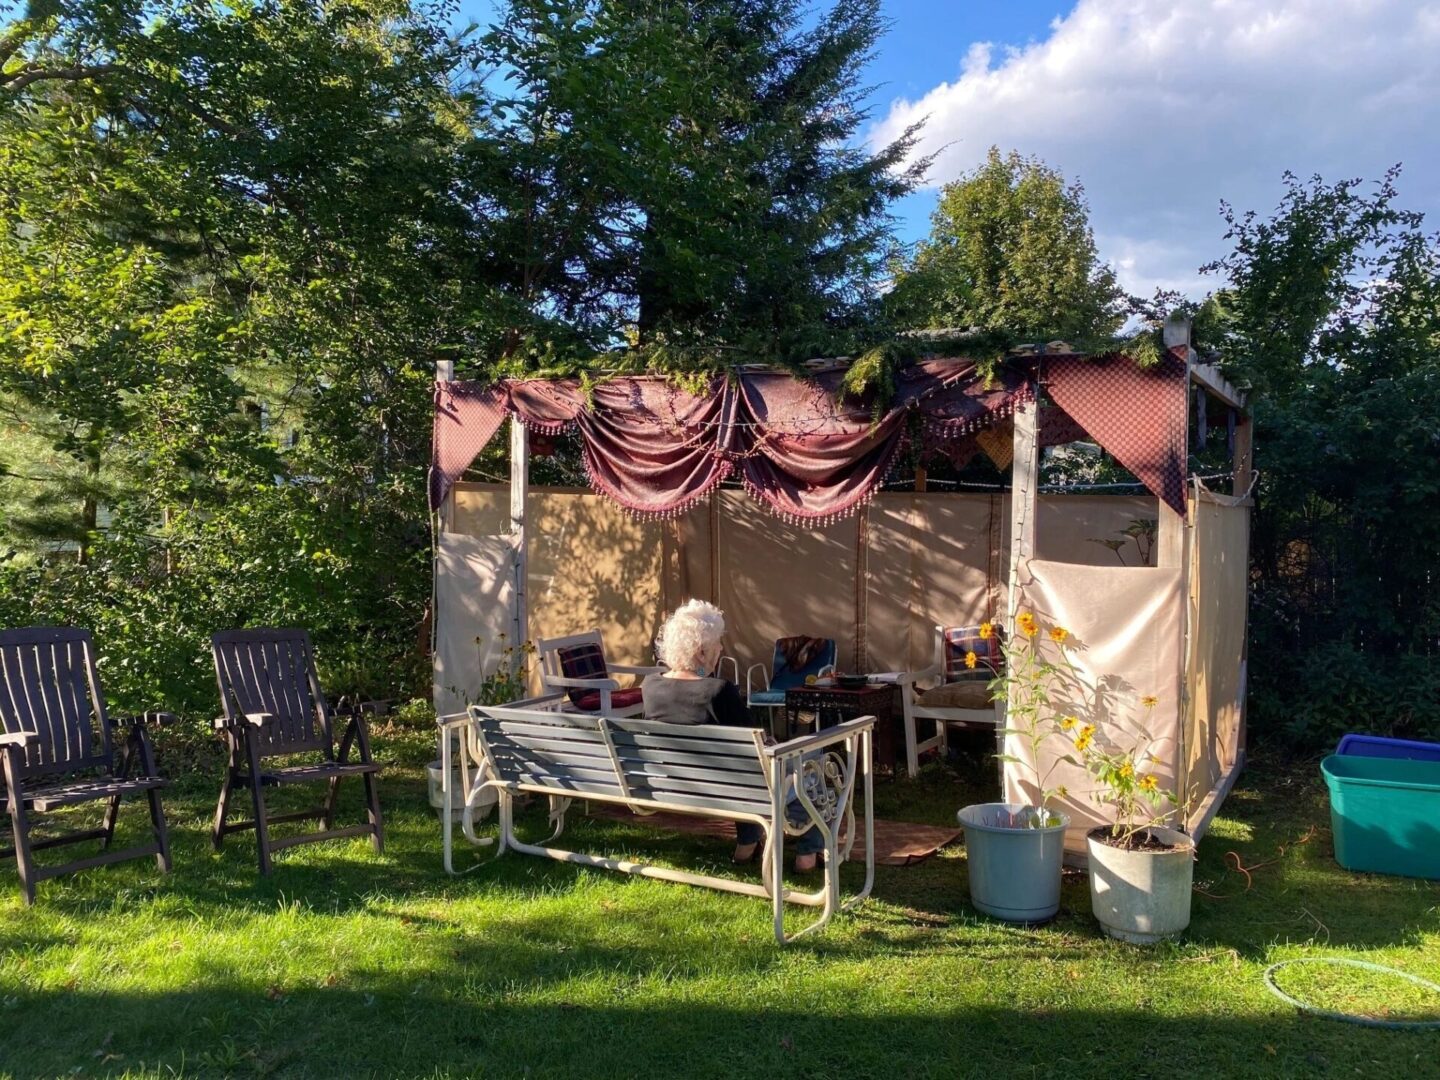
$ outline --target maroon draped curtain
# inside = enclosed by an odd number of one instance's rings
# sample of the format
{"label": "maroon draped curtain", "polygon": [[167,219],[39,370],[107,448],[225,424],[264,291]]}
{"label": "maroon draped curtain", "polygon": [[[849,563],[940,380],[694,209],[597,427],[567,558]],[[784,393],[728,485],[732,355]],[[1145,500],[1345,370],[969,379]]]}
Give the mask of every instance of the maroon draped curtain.
{"label": "maroon draped curtain", "polygon": [[[701,394],[688,393],[661,377],[617,377],[586,389],[576,380],[507,380],[489,387],[459,382],[437,384],[430,499],[435,509],[509,414],[537,433],[580,432],[584,467],[591,486],[637,514],[657,516],[679,515],[732,474],[774,513],[799,524],[831,521],[855,511],[877,492],[912,437],[927,451],[970,443],[976,433],[1009,417],[1020,402],[1034,399],[1033,370],[1009,365],[987,380],[969,360],[931,358],[897,372],[895,391],[882,408],[873,395],[842,398],[840,370],[803,378],[772,372],[748,372],[713,379]],[[1177,454],[1173,370],[1143,373],[1130,361],[1091,361],[1076,357],[1045,357],[1043,372],[1058,407],[1049,438],[1084,429],[1168,502],[1176,490],[1183,508],[1185,398],[1181,363]]]}

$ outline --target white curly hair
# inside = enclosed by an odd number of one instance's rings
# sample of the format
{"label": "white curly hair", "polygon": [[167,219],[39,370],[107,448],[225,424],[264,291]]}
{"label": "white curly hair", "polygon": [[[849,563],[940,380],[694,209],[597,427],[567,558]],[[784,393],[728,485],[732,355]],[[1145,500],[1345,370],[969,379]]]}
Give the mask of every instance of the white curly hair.
{"label": "white curly hair", "polygon": [[712,655],[718,648],[725,632],[725,618],[722,610],[707,601],[692,599],[686,601],[665,620],[656,638],[656,651],[659,659],[673,670],[680,670],[706,674],[712,662]]}

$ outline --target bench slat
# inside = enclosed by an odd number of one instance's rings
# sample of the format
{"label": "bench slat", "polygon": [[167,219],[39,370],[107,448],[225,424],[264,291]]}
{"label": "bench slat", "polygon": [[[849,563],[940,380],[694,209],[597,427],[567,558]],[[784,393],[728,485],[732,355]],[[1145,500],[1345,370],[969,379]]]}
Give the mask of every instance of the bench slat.
{"label": "bench slat", "polygon": [[758,756],[752,753],[744,756],[717,753],[664,750],[630,746],[617,746],[617,753],[621,760],[627,762],[653,762],[661,764],[723,769],[735,771],[755,771],[761,768]]}
{"label": "bench slat", "polygon": [[503,732],[519,736],[538,737],[573,743],[579,745],[603,745],[603,738],[598,728],[585,728],[560,724],[532,723],[509,720],[496,720],[485,718],[480,721],[481,729],[487,736],[493,732]]}
{"label": "bench slat", "polygon": [[569,794],[574,793],[591,793],[623,798],[624,794],[613,781],[607,784],[591,780],[548,776],[531,772],[522,772],[511,776],[502,776],[503,781],[539,790],[545,793]]}
{"label": "bench slat", "polygon": [[583,744],[524,736],[517,736],[507,732],[486,732],[486,739],[493,746],[506,746],[514,748],[520,748],[525,752],[546,752],[572,758],[603,761],[608,767],[610,763],[609,755],[603,744]]}
{"label": "bench slat", "polygon": [[753,747],[753,737],[757,729],[716,724],[682,725],[639,720],[608,720],[607,724],[616,737],[627,736],[638,739],[649,738],[681,738],[688,737],[701,738],[711,742],[734,742]]}
{"label": "bench slat", "polygon": [[621,756],[621,764],[629,783],[632,777],[644,777],[648,779],[673,778],[685,779],[751,788],[768,789],[767,780],[753,764],[747,771],[713,768],[700,768],[646,760],[636,761]]}
{"label": "bench slat", "polygon": [[[623,752],[631,748],[686,752],[703,754],[722,751],[734,755],[759,760],[754,750],[753,737],[745,740],[713,740],[700,733],[707,729],[699,728],[695,737],[677,737],[643,734],[617,730],[612,733],[612,740],[617,749]],[[722,730],[717,727],[712,727],[708,730]]]}
{"label": "bench slat", "polygon": [[626,770],[626,782],[633,794],[663,802],[674,793],[684,793],[707,796],[722,800],[732,800],[742,802],[769,801],[768,790],[723,783],[710,783],[680,778],[635,774]]}
{"label": "bench slat", "polygon": [[542,755],[518,755],[502,750],[498,750],[491,755],[494,762],[502,771],[519,772],[532,772],[543,775],[560,776],[572,776],[617,785],[614,768],[608,763],[588,765],[580,762],[560,760]]}

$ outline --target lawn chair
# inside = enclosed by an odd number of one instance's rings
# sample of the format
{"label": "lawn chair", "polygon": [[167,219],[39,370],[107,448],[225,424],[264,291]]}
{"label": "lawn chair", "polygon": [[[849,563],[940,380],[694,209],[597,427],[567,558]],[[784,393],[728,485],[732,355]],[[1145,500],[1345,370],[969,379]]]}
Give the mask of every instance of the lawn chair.
{"label": "lawn chair", "polygon": [[[753,664],[747,671],[747,705],[753,708],[763,708],[770,711],[770,726],[773,731],[775,710],[785,708],[785,690],[805,685],[809,676],[819,677],[835,669],[836,645],[835,640],[798,636],[778,639],[775,644],[772,667],[767,671],[763,663]],[[757,689],[754,675],[758,671],[765,676],[764,684]]]}
{"label": "lawn chair", "polygon": [[[979,627],[936,627],[936,652],[932,665],[923,670],[904,674],[900,678],[908,774],[913,777],[918,771],[918,755],[932,749],[943,751],[947,744],[947,724],[994,729],[998,736],[1004,725],[1004,705],[992,700],[988,683],[1004,672],[1003,632],[998,624],[994,624],[990,637],[981,638]],[[935,733],[923,741],[917,738],[916,719],[927,719],[934,722]],[[976,668],[970,669],[964,660],[971,651],[976,655]],[[916,684],[933,681],[934,685],[922,688]]]}
{"label": "lawn chair", "polygon": [[[260,873],[270,874],[272,852],[300,844],[368,834],[377,853],[383,850],[383,826],[374,776],[381,767],[373,761],[363,717],[364,705],[353,709],[337,755],[334,744],[332,714],[317,680],[310,636],[301,629],[253,629],[216,633],[211,640],[224,717],[214,722],[227,741],[229,762],[214,821],[212,841],[218,851],[227,833],[253,828],[257,832]],[[267,816],[264,787],[328,780],[330,789],[323,805],[313,809]],[[333,824],[339,781],[351,775],[364,780],[368,823],[335,829]],[[228,822],[230,796],[237,785],[250,788],[255,819]],[[276,823],[319,819],[324,829],[272,840],[268,827]],[[264,767],[265,760],[310,752],[322,755],[318,763]],[[359,762],[348,762],[352,742],[357,746]]]}
{"label": "lawn chair", "polygon": [[570,709],[612,718],[636,717],[644,714],[640,686],[624,688],[611,676],[616,673],[642,676],[664,671],[665,667],[612,664],[606,660],[599,629],[585,633],[537,641],[536,646],[544,694],[565,694]]}
{"label": "lawn chair", "polygon": [[[159,775],[146,729],[147,722],[167,723],[173,717],[164,713],[148,713],[135,717],[109,717],[94,663],[92,638],[87,630],[67,628],[30,628],[0,631],[0,756],[4,763],[0,792],[11,820],[14,848],[0,850],[0,855],[15,854],[25,903],[34,904],[36,882],[74,871],[152,855],[163,873],[171,869],[168,835],[158,792],[165,782]],[[102,825],[32,842],[30,815],[108,799]],[[144,792],[149,802],[153,839],[150,843],[112,852],[110,848],[122,797]],[[102,854],[53,866],[36,866],[31,855],[34,850],[100,839]],[[118,756],[113,732],[122,726],[129,730]],[[130,779],[128,770],[138,758],[139,775]]]}

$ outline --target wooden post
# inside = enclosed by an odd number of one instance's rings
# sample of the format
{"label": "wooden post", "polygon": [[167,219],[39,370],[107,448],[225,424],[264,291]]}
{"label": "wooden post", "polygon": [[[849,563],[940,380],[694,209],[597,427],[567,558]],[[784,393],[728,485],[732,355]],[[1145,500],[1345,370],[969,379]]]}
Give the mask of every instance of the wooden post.
{"label": "wooden post", "polygon": [[[1184,517],[1170,507],[1162,500],[1158,500],[1157,541],[1155,553],[1155,566],[1172,568],[1181,566],[1184,552]],[[1186,373],[1184,382],[1187,404],[1189,400],[1190,368],[1194,360],[1191,345],[1191,320],[1178,312],[1168,317],[1163,327],[1163,344],[1166,349],[1183,348],[1186,366]],[[1188,460],[1185,466],[1188,473]]]}
{"label": "wooden post", "polygon": [[1039,452],[1038,405],[1033,401],[1017,407],[1014,417],[1012,473],[1010,515],[1010,555],[1006,625],[1013,638],[1021,570],[1033,556],[1035,544],[1035,520],[1038,506]]}
{"label": "wooden post", "polygon": [[515,645],[521,648],[528,639],[527,550],[528,466],[529,450],[527,429],[517,418],[511,417],[510,449],[510,529],[514,546],[515,600]]}
{"label": "wooden post", "polygon": [[1244,496],[1250,493],[1253,481],[1253,424],[1249,413],[1245,412],[1237,416],[1234,437],[1232,493],[1237,496]]}

